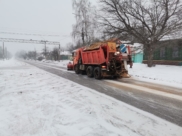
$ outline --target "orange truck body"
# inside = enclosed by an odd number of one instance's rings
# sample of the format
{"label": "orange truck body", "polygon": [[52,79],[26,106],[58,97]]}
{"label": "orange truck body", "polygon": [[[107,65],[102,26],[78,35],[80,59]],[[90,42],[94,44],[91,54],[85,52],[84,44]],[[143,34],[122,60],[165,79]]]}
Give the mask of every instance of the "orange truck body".
{"label": "orange truck body", "polygon": [[127,53],[122,53],[117,51],[116,44],[115,42],[109,42],[111,41],[107,42],[101,42],[93,44],[89,46],[83,47],[76,50],[73,54],[73,68],[77,74],[82,73],[82,74],[85,73],[89,76],[87,77],[95,77],[96,79],[100,79],[106,77],[119,77],[117,78],[124,77],[130,77],[128,74],[127,66],[125,65],[130,64],[130,68],[132,66],[131,55],[130,47],[128,45],[127,48]]}

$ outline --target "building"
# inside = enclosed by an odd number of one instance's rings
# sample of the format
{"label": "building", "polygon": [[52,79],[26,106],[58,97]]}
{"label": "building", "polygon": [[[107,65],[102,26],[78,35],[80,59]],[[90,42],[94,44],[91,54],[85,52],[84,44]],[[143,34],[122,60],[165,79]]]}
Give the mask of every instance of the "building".
{"label": "building", "polygon": [[143,61],[143,45],[138,43],[134,43],[133,45],[130,45],[131,50],[132,54],[132,59],[133,63],[142,63]]}
{"label": "building", "polygon": [[[159,48],[154,51],[153,58],[153,63],[156,64],[173,65],[178,65],[182,66],[182,39],[176,39],[174,40],[175,39],[171,40],[162,41],[158,44],[160,45]],[[147,59],[147,56],[148,55],[144,54],[144,59],[143,63],[144,63],[148,62],[146,61]]]}
{"label": "building", "polygon": [[72,56],[71,52],[67,51],[61,51],[60,54],[60,60],[69,60],[73,57]]}

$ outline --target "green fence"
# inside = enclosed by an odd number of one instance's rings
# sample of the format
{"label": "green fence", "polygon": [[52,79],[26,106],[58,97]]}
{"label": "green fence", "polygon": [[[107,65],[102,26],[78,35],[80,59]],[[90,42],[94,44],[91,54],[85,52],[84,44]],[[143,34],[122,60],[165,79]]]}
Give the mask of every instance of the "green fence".
{"label": "green fence", "polygon": [[137,53],[139,54],[134,54],[132,57],[132,61],[135,63],[142,63],[143,59],[143,53]]}
{"label": "green fence", "polygon": [[[153,55],[153,59],[156,60],[167,60],[182,61],[182,39],[178,40],[165,41],[165,44],[155,51]],[[147,60],[147,55],[145,51],[143,52],[145,52],[144,57],[145,60]],[[159,44],[163,44],[162,42]]]}
{"label": "green fence", "polygon": [[70,60],[71,55],[60,55],[60,59],[63,60]]}

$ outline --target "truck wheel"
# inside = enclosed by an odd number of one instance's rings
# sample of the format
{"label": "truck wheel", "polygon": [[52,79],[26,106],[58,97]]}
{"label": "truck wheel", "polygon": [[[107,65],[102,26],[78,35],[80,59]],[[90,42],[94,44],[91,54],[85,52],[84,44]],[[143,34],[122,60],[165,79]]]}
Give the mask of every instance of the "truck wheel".
{"label": "truck wheel", "polygon": [[85,75],[86,74],[85,70],[82,70],[79,72],[83,75]]}
{"label": "truck wheel", "polygon": [[74,70],[75,68],[75,73],[78,74],[80,73],[79,66],[80,65],[75,65]]}
{"label": "truck wheel", "polygon": [[94,70],[94,75],[95,79],[101,79],[102,78],[101,75],[101,69],[98,67],[97,66]]}
{"label": "truck wheel", "polygon": [[88,66],[87,70],[86,71],[88,77],[93,77],[94,76],[93,71],[93,67],[92,66]]}
{"label": "truck wheel", "polygon": [[112,76],[112,78],[113,80],[119,78],[116,76]]}

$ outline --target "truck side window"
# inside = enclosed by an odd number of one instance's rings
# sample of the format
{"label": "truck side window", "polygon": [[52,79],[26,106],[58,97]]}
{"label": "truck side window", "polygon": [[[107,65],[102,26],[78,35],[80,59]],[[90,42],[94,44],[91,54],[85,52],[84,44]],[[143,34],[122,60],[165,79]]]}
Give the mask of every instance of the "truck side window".
{"label": "truck side window", "polygon": [[78,55],[76,54],[78,53],[74,52],[74,57]]}

